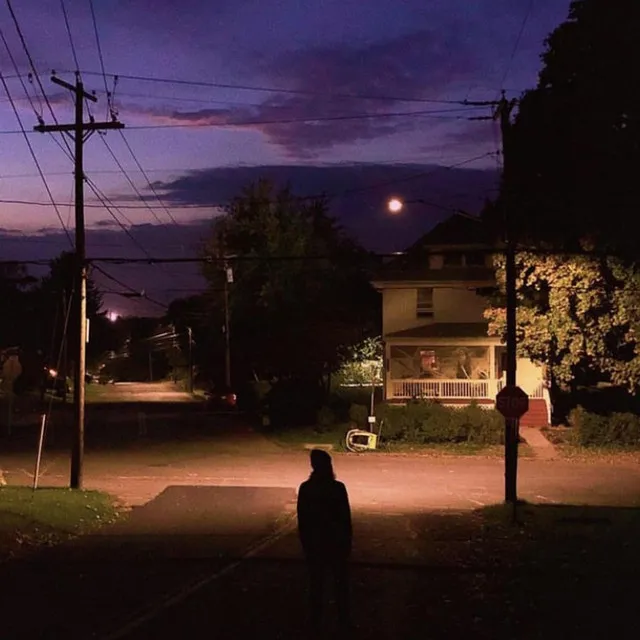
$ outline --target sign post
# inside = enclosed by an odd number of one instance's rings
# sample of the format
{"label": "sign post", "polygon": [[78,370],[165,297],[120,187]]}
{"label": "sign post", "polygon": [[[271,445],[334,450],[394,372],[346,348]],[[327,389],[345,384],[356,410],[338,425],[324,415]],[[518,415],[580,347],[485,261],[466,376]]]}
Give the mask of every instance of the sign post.
{"label": "sign post", "polygon": [[505,436],[505,502],[513,504],[513,518],[515,522],[517,499],[517,464],[518,460],[519,420],[529,409],[529,397],[518,385],[507,385],[496,395],[496,408],[505,418],[506,427]]}

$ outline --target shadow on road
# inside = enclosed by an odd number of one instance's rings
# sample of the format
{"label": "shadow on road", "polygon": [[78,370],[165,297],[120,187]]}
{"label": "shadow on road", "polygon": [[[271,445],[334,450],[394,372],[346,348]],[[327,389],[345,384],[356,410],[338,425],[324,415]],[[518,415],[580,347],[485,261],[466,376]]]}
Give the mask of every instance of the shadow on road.
{"label": "shadow on road", "polygon": [[[292,518],[295,495],[291,489],[247,487],[170,487],[147,506],[135,509],[127,520],[73,543],[0,568],[0,581],[12,587],[2,591],[3,638],[44,638],[160,639],[165,638],[306,638],[306,575]],[[500,638],[635,637],[636,573],[640,560],[640,509],[522,505],[517,526],[511,524],[505,507],[495,506],[471,512],[414,512],[406,514],[354,510],[354,553],[350,571],[356,638]],[[26,601],[37,616],[22,615]],[[333,637],[333,620],[329,618],[326,637]]]}

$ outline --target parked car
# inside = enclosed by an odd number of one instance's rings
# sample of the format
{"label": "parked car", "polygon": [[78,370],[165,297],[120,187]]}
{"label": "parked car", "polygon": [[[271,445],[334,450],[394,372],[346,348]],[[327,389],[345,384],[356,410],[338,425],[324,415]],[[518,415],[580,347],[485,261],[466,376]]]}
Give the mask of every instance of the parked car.
{"label": "parked car", "polygon": [[225,386],[214,388],[206,392],[205,395],[208,408],[218,410],[226,410],[228,411],[237,409],[237,395],[233,390]]}

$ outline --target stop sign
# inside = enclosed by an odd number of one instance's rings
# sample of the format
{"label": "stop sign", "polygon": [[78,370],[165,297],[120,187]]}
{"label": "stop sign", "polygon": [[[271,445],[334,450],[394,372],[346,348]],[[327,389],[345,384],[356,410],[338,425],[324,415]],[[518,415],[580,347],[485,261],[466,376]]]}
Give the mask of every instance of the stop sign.
{"label": "stop sign", "polygon": [[529,405],[529,397],[519,386],[506,386],[496,395],[496,408],[505,418],[512,419],[517,419],[521,417],[528,411]]}

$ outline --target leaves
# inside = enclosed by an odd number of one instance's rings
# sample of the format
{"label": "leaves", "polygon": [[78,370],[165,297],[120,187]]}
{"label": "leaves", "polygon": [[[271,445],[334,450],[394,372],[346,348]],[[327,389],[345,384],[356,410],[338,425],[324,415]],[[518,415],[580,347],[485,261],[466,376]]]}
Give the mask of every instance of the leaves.
{"label": "leaves", "polygon": [[[520,353],[536,362],[547,366],[550,374],[558,384],[579,384],[598,377],[632,390],[640,389],[640,346],[636,341],[636,332],[640,327],[640,271],[633,265],[628,265],[615,258],[604,259],[590,256],[537,255],[524,252],[517,255],[518,325],[517,330]],[[490,323],[490,333],[504,338],[506,326],[505,310],[501,300],[495,300],[485,314]],[[497,264],[497,281],[504,292],[504,262],[500,260]]]}

